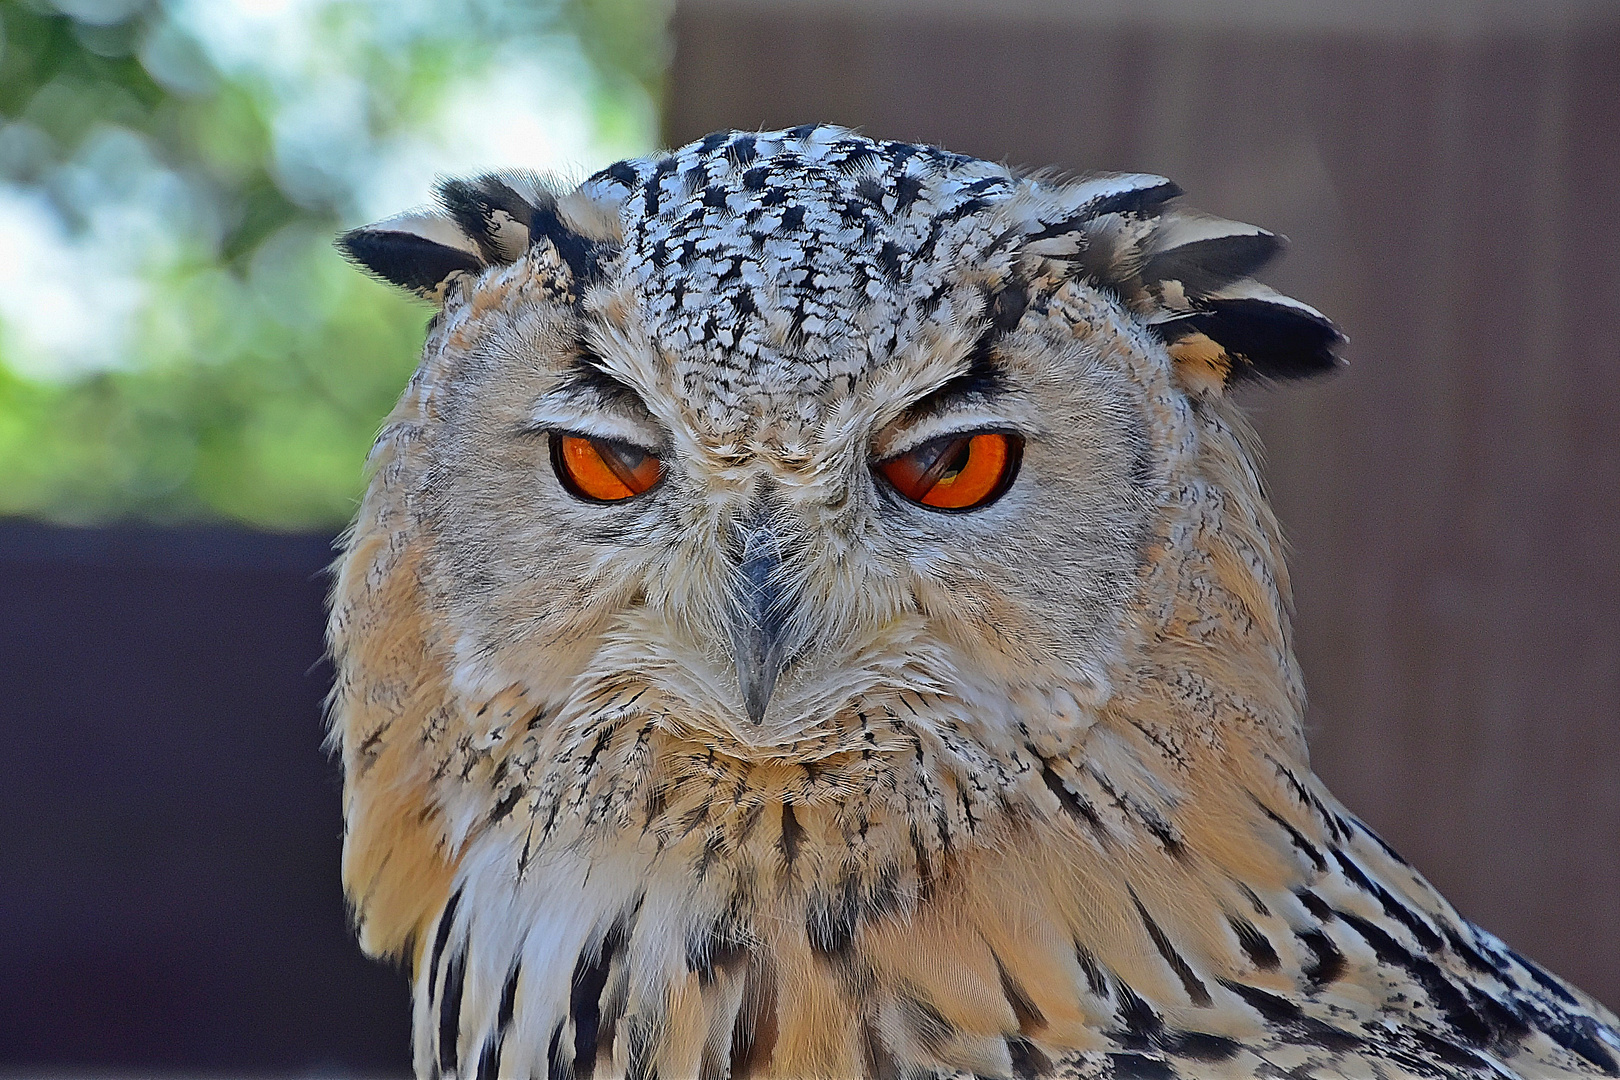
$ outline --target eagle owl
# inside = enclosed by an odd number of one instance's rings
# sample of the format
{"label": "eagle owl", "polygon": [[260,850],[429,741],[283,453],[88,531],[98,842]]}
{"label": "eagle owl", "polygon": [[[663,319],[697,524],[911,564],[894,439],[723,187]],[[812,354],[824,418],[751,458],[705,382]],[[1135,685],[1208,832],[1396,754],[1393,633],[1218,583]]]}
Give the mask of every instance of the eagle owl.
{"label": "eagle owl", "polygon": [[617,163],[566,192],[514,173],[443,183],[437,208],[348,233],[340,246],[365,269],[436,302],[422,362],[374,447],[370,482],[339,569],[330,618],[333,736],[346,772],[344,881],[367,952],[404,959],[412,971],[418,1076],[567,1078],[1126,1077],[1546,1077],[1620,1075],[1615,1015],[1471,924],[1325,789],[1308,768],[1281,541],[1230,386],[1330,370],[1341,335],[1321,314],[1252,280],[1281,242],[1266,230],[1172,208],[1177,187],[1154,175],[1055,178],[926,147],[809,126],[768,133],[718,133],[663,156]]}

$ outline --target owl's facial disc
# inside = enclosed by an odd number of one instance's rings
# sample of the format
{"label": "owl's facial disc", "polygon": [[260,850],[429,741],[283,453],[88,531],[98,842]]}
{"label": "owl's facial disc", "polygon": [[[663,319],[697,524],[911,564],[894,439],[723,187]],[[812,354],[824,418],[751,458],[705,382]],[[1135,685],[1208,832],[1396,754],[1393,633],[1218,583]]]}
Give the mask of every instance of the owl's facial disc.
{"label": "owl's facial disc", "polygon": [[[632,230],[571,308],[552,307],[545,251],[476,287],[462,317],[505,289],[539,289],[549,299],[517,318],[480,322],[452,400],[436,386],[434,408],[459,410],[438,476],[455,480],[430,496],[445,518],[434,556],[459,600],[457,649],[467,681],[528,685],[561,715],[592,714],[592,687],[626,687],[623,700],[670,718],[686,738],[744,754],[783,755],[838,731],[860,713],[880,714],[918,687],[1011,716],[987,688],[1005,687],[1007,701],[1046,686],[1103,686],[1150,519],[1153,454],[1143,423],[1141,380],[1109,350],[1136,343],[1122,313],[1071,278],[1025,279],[1022,262],[996,245],[1014,220],[992,229],[965,219],[949,235],[887,217],[855,240],[836,199],[800,243],[767,222],[733,237],[742,215],[708,217],[706,188],[659,203],[681,220],[680,241]],[[958,254],[909,272],[849,269],[849,245],[942,245]]]}
{"label": "owl's facial disc", "polygon": [[[637,368],[606,349],[567,367],[531,410],[529,422],[549,433],[552,470],[573,505],[567,517],[631,539],[637,533],[657,552],[623,614],[648,657],[671,656],[648,671],[684,667],[684,676],[663,688],[696,718],[719,712],[744,718],[767,744],[829,718],[887,680],[902,641],[918,641],[920,607],[910,576],[917,565],[945,563],[953,575],[985,559],[967,551],[1015,531],[1023,498],[999,505],[1016,485],[1032,418],[1027,395],[984,361],[946,355],[925,376],[858,384],[843,398],[823,402],[807,424],[798,401],[791,413],[775,404],[787,396],[766,387],[752,397],[753,420],[742,433],[706,431],[700,410],[659,404],[703,401],[702,385],[685,397],[658,392],[658,367]],[[969,602],[983,587],[977,567],[952,590]],[[840,412],[860,418],[836,432],[829,419]]]}
{"label": "owl's facial disc", "polygon": [[[736,572],[732,588],[729,624],[733,658],[748,719],[760,726],[779,678],[794,657],[796,637],[792,628],[799,591],[788,586],[784,542],[775,519],[783,511],[775,486],[768,483],[751,508],[734,526]],[[907,450],[869,463],[873,481],[887,484],[907,502],[932,511],[955,514],[967,513],[987,507],[1008,491],[1017,475],[1024,444],[1023,436],[1011,431],[960,431],[936,436]],[[812,547],[816,542],[799,532],[798,544]],[[799,551],[800,555],[816,560],[815,552]]]}

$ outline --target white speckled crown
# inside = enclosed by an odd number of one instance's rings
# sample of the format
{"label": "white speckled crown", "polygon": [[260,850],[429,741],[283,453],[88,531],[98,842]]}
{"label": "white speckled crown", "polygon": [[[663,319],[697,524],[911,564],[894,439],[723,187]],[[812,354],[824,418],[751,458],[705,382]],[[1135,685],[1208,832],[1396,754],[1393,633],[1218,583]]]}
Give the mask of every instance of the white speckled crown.
{"label": "white speckled crown", "polygon": [[[991,316],[992,323],[1015,323],[1030,280],[1080,275],[1113,291],[1167,340],[1213,340],[1225,378],[1307,375],[1332,367],[1342,336],[1320,312],[1258,284],[1249,276],[1281,250],[1280,238],[1253,226],[1166,208],[1180,189],[1163,177],[1128,173],[1057,182],[933,147],[868,139],[831,125],[807,125],[771,133],[718,132],[663,156],[615,163],[560,199],[533,176],[500,175],[447,183],[439,190],[444,213],[411,214],[348,234],[340,244],[352,258],[386,279],[438,297],[458,275],[513,260],[532,245],[550,242],[576,290],[607,277],[632,280],[649,332],[677,363],[677,384],[739,399],[751,391],[802,396],[845,387],[925,327]],[[1017,295],[1009,311],[991,311],[1003,289]],[[748,374],[731,386],[715,377],[717,369]]]}

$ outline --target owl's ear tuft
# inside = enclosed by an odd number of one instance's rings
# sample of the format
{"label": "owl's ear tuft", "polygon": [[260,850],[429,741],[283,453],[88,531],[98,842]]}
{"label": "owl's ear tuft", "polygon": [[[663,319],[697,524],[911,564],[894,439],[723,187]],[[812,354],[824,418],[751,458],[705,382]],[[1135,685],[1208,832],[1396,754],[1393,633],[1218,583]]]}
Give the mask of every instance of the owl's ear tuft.
{"label": "owl's ear tuft", "polygon": [[1140,270],[1121,289],[1167,344],[1182,386],[1196,392],[1218,392],[1235,383],[1253,379],[1289,380],[1330,372],[1340,364],[1337,352],[1345,340],[1335,325],[1314,308],[1262,285],[1251,277],[1283,251],[1285,239],[1255,226],[1192,211],[1165,209],[1137,233],[1141,250]]}
{"label": "owl's ear tuft", "polygon": [[1064,219],[1028,236],[1036,253],[1069,261],[1074,272],[1113,292],[1166,343],[1179,381],[1189,392],[1219,394],[1229,385],[1249,379],[1298,379],[1330,371],[1339,365],[1338,351],[1345,340],[1335,325],[1318,311],[1257,282],[1251,277],[1283,251],[1284,239],[1259,227],[1167,205],[1180,191],[1170,182],[1148,175],[1100,176],[1071,185],[1064,193],[1072,208]]}
{"label": "owl's ear tuft", "polygon": [[1154,332],[1166,341],[1178,378],[1189,391],[1217,392],[1247,379],[1286,380],[1306,378],[1332,371],[1343,363],[1337,353],[1346,340],[1331,321],[1311,307],[1249,280],[1218,295],[1202,297],[1194,310],[1150,323]]}
{"label": "owl's ear tuft", "polygon": [[510,263],[522,256],[531,242],[532,220],[541,209],[555,206],[555,196],[544,187],[538,177],[532,174],[514,172],[484,175],[470,180],[453,179],[442,182],[436,190],[440,204],[459,228],[478,248],[486,263]]}
{"label": "owl's ear tuft", "polygon": [[534,244],[548,240],[571,272],[577,285],[585,285],[601,276],[601,254],[597,245],[565,224],[554,205],[538,209],[532,219],[531,230]]}
{"label": "owl's ear tuft", "polygon": [[1142,283],[1160,293],[1191,297],[1209,294],[1228,284],[1253,275],[1283,251],[1284,239],[1256,226],[1193,213],[1181,212],[1163,215],[1146,246],[1140,276]]}
{"label": "owl's ear tuft", "polygon": [[478,273],[485,265],[476,247],[452,222],[437,214],[411,213],[348,232],[338,239],[337,246],[346,257],[381,280],[406,289],[422,297],[441,303],[450,284],[461,275]]}
{"label": "owl's ear tuft", "polygon": [[593,280],[600,275],[600,254],[597,243],[585,236],[561,215],[558,196],[535,174],[514,172],[485,175],[472,180],[452,180],[442,183],[437,191],[441,204],[463,233],[475,243],[487,263],[511,263],[535,245],[549,243],[579,286]]}

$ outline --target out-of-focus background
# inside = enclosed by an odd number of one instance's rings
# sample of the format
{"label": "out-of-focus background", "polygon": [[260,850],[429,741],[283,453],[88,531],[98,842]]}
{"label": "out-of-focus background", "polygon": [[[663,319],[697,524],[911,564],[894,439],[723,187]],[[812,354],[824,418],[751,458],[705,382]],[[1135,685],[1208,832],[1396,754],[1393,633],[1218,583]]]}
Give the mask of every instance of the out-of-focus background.
{"label": "out-of-focus background", "polygon": [[1191,204],[1287,233],[1294,249],[1269,280],[1329,312],[1349,330],[1351,368],[1320,385],[1247,391],[1270,452],[1270,487],[1291,540],[1314,762],[1334,790],[1426,871],[1463,912],[1608,1001],[1620,1005],[1620,284],[1620,6],[1604,0],[996,0],[0,0],[0,747],[0,1071],[211,1071],[338,1075],[407,1071],[407,994],[402,974],[363,960],[349,938],[337,882],[338,774],[320,750],[322,568],[360,490],[366,446],[414,364],[428,312],[347,268],[329,245],[334,232],[426,201],[434,176],[518,165],[580,177],[618,158],[725,128],[830,120],[1023,165],[1161,171],[1185,187]]}

